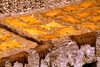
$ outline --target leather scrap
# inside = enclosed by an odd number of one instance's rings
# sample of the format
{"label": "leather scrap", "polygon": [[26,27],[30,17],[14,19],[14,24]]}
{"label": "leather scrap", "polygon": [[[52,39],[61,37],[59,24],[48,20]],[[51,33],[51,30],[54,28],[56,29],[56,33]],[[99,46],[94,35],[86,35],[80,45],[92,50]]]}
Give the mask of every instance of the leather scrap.
{"label": "leather scrap", "polygon": [[9,57],[4,57],[1,59],[5,60],[9,59],[9,60],[12,65],[13,66],[15,62],[19,61],[17,62],[22,63],[23,63],[23,67],[24,67],[25,63],[29,64],[28,63],[28,53],[27,53],[24,51],[13,55],[7,56]]}
{"label": "leather scrap", "polygon": [[5,67],[5,65],[4,60],[0,59],[0,67]]}
{"label": "leather scrap", "polygon": [[95,47],[96,41],[96,39],[95,32],[91,32],[89,33],[79,35],[75,35],[69,36],[73,42],[74,41],[77,42],[77,43],[80,49],[81,45],[90,44],[90,45]]}
{"label": "leather scrap", "polygon": [[47,41],[40,41],[42,42],[38,43],[39,45],[35,48],[36,50],[39,54],[39,67],[40,67],[41,63],[41,59],[45,59],[45,57],[49,51],[50,48],[51,50],[52,46],[51,41],[49,40]]}

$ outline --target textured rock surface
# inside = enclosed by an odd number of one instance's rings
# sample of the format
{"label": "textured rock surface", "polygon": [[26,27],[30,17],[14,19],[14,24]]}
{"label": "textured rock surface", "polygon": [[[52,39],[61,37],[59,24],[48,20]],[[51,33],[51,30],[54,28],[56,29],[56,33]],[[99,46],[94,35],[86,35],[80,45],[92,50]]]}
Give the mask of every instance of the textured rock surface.
{"label": "textured rock surface", "polygon": [[71,44],[66,46],[60,47],[57,49],[53,51],[47,55],[44,61],[42,61],[42,67],[51,67],[49,66],[54,67],[72,67],[70,66],[78,67],[82,67],[84,64],[89,63],[96,62],[95,49],[94,47],[90,47],[90,45],[86,44],[86,45],[81,47],[81,48],[80,50],[75,42],[71,42]]}
{"label": "textured rock surface", "polygon": [[27,11],[30,12],[38,11],[44,9],[48,9],[60,6],[64,5],[71,2],[83,1],[81,0],[14,0],[16,1],[10,0],[0,0],[0,14],[1,16],[0,17],[17,15],[16,13],[22,14],[26,12],[27,14]]}
{"label": "textured rock surface", "polygon": [[28,60],[28,64],[25,65],[25,67],[39,67],[39,54],[35,51],[37,50],[31,49],[27,51],[29,53]]}
{"label": "textured rock surface", "polygon": [[98,37],[97,36],[96,47],[96,53],[98,63],[97,61],[97,67],[100,67],[100,33]]}
{"label": "textured rock surface", "polygon": [[80,50],[78,52],[78,56],[77,54],[76,61],[77,59],[75,66],[73,67],[81,67],[85,64],[87,63],[91,63],[96,62],[95,49],[94,47],[90,47],[90,45],[84,45],[86,46],[82,46]]}

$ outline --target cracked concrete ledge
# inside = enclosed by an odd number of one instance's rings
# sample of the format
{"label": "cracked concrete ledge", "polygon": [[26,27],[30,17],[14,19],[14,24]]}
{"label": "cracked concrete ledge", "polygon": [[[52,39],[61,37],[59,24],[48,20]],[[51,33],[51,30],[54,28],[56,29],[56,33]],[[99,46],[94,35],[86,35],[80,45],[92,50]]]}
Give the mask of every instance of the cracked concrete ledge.
{"label": "cracked concrete ledge", "polygon": [[[100,67],[100,35],[99,37],[100,33],[97,37],[96,43],[96,47],[92,47],[88,44],[86,44],[79,49],[79,47],[78,47],[76,42],[72,41],[67,43],[69,44],[67,45],[65,45],[53,50],[49,53],[47,55],[44,60],[42,58],[40,67]],[[37,50],[31,49],[25,52],[29,53],[28,58],[28,64],[24,64],[26,65],[24,67],[39,67],[39,56],[37,52],[35,51]],[[23,67],[23,65],[22,63],[17,63],[19,62],[14,63],[14,65],[12,66],[10,62],[8,61],[10,60],[5,60],[5,67],[19,67]],[[87,65],[89,66],[86,66]]]}

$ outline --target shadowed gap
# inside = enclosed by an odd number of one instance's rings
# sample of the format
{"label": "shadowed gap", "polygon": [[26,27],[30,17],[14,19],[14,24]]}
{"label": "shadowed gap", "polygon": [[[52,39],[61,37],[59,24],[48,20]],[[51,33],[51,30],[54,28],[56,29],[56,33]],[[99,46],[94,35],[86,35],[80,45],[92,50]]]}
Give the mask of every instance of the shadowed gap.
{"label": "shadowed gap", "polygon": [[94,63],[84,64],[83,67],[97,67],[96,63],[98,62],[92,62]]}

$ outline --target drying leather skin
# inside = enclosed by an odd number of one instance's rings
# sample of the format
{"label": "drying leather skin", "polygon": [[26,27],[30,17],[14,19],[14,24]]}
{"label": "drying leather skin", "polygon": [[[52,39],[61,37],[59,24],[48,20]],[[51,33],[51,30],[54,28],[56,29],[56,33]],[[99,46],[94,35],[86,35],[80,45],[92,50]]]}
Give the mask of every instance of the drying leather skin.
{"label": "drying leather skin", "polygon": [[96,37],[94,32],[92,32],[88,33],[79,35],[73,35],[69,37],[73,40],[72,41],[78,42],[77,43],[80,49],[81,45],[90,44],[91,46],[95,46],[96,42]]}
{"label": "drying leather skin", "polygon": [[49,51],[49,49],[52,49],[52,45],[50,40],[46,41],[40,41],[42,42],[38,43],[39,45],[35,48],[34,48],[39,54],[39,67],[40,67],[41,63],[41,59],[45,59],[45,57]]}
{"label": "drying leather skin", "polygon": [[13,66],[15,62],[19,61],[17,62],[22,63],[23,63],[23,67],[24,67],[25,63],[27,64],[28,62],[28,53],[24,51],[13,55],[11,55],[7,57],[4,57],[1,59],[5,60],[9,59],[9,60],[12,65]]}
{"label": "drying leather skin", "polygon": [[5,67],[4,60],[0,59],[0,67]]}

